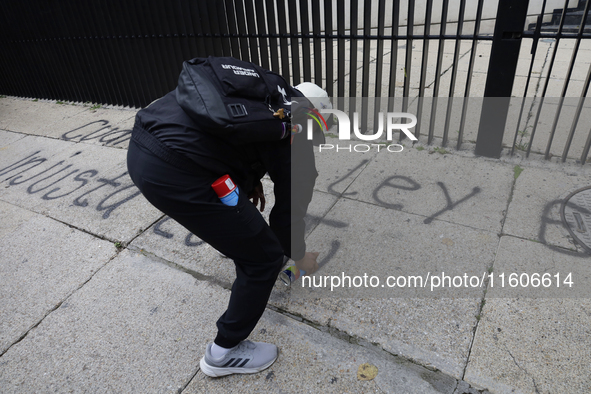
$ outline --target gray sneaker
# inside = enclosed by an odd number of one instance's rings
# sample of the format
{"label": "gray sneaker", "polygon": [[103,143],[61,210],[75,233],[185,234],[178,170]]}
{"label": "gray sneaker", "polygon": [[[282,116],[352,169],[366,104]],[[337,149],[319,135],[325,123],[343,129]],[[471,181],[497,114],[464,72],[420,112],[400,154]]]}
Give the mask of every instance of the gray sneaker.
{"label": "gray sneaker", "polygon": [[246,374],[259,372],[269,367],[277,359],[278,351],[276,345],[260,342],[253,342],[246,340],[241,342],[220,359],[214,359],[211,355],[211,344],[207,345],[205,356],[200,360],[200,367],[203,373],[211,377],[217,377],[224,376],[236,373]]}

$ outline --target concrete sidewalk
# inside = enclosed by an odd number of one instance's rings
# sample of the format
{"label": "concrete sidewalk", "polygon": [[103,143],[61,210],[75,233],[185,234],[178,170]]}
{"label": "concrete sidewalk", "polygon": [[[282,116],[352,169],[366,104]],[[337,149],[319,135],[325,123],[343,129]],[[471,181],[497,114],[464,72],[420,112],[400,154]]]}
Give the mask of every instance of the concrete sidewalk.
{"label": "concrete sidewalk", "polygon": [[[0,393],[88,392],[173,393],[229,392],[326,393],[591,393],[591,286],[590,256],[575,242],[559,216],[562,203],[572,192],[591,185],[589,165],[554,164],[536,159],[504,158],[498,161],[474,157],[469,151],[451,152],[419,144],[395,154],[384,149],[361,153],[341,151],[317,152],[319,177],[309,215],[308,248],[319,251],[324,267],[316,276],[365,273],[384,279],[390,274],[423,275],[442,271],[459,277],[467,272],[487,280],[467,296],[457,288],[443,294],[420,288],[415,294],[399,293],[345,297],[342,292],[317,298],[301,295],[301,289],[276,286],[266,313],[251,338],[275,343],[281,348],[277,363],[260,374],[212,379],[199,372],[198,362],[215,333],[215,321],[225,308],[234,274],[233,263],[145,202],[126,174],[125,156],[135,111],[1,97],[0,101]],[[550,274],[550,289],[509,288],[509,274]],[[367,368],[365,381],[357,375],[364,363],[378,367],[375,378]],[[271,181],[265,181],[267,196],[273,204]],[[563,288],[555,289],[556,273]],[[575,285],[568,288],[567,274]],[[505,288],[499,286],[504,272]]]}

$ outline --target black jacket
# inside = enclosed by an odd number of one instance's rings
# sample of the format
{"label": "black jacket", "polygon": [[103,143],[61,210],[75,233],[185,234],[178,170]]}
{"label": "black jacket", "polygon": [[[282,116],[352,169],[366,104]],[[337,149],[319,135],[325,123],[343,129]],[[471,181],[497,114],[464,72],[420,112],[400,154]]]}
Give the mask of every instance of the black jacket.
{"label": "black jacket", "polygon": [[304,219],[312,194],[312,190],[317,174],[314,163],[314,156],[311,141],[306,140],[304,133],[298,134],[291,145],[289,138],[275,141],[251,143],[235,142],[231,136],[221,137],[213,132],[205,131],[189,117],[177,103],[174,90],[137,113],[132,138],[147,148],[157,156],[178,167],[193,170],[200,173],[207,172],[214,179],[228,173],[239,187],[248,194],[267,172],[274,183],[275,205],[270,214],[270,225],[280,241],[286,255],[296,260],[302,258],[305,252],[304,232],[305,228]]}

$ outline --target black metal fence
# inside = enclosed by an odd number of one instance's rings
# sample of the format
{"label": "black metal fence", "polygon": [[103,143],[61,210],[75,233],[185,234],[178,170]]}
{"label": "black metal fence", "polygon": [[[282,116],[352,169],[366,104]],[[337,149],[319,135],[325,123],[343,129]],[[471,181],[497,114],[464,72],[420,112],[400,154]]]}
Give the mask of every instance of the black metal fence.
{"label": "black metal fence", "polygon": [[[0,2],[0,94],[36,98],[142,107],[175,88],[182,61],[199,56],[232,56],[252,61],[282,74],[294,85],[304,81],[311,81],[323,86],[332,97],[388,97],[402,100],[402,109],[415,108],[420,121],[416,130],[426,143],[462,147],[464,142],[476,142],[476,153],[498,158],[504,145],[513,153],[523,150],[526,155],[537,149],[534,138],[549,138],[543,154],[550,159],[561,111],[575,70],[580,64],[575,62],[583,42],[591,36],[588,21],[590,0],[565,0],[562,9],[548,9],[547,0],[453,1],[435,0],[199,0],[98,0],[91,2],[67,0],[15,0]],[[587,160],[591,138],[589,127],[584,121],[572,123],[560,156],[564,160],[572,156],[584,164]],[[516,119],[513,113],[515,101],[495,101],[496,116],[490,117],[486,101],[480,101],[480,122],[475,125],[468,120],[472,114],[469,97],[508,97],[513,96],[529,99],[519,101],[520,112]],[[543,102],[548,95],[558,97],[556,121],[543,132],[535,116],[547,112]],[[554,64],[564,42],[571,42],[571,60],[564,75],[555,76]],[[573,95],[581,100],[579,114],[584,112],[591,73],[591,67],[587,77],[582,79],[581,91]],[[525,47],[530,51],[531,57],[528,75],[518,75]],[[536,74],[540,53],[539,42],[550,41],[540,74]],[[552,90],[552,78],[564,81],[562,89]],[[578,147],[574,136],[589,135]],[[443,107],[437,98],[448,98]]]}

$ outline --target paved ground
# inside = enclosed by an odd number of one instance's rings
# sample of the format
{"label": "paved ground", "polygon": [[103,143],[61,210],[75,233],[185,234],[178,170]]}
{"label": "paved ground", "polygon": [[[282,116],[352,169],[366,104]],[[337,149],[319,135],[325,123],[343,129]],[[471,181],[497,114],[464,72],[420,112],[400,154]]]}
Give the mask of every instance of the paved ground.
{"label": "paved ground", "polygon": [[[582,393],[591,391],[591,294],[591,258],[573,239],[559,216],[562,204],[571,192],[591,185],[590,165],[560,164],[517,157],[494,160],[473,157],[470,150],[449,152],[419,143],[398,153],[374,149],[364,153],[331,150],[317,153],[319,177],[309,214],[308,245],[321,253],[323,267],[316,279],[327,278],[328,288],[275,287],[268,309],[252,338],[276,343],[282,349],[278,361],[262,374],[212,379],[199,372],[198,362],[215,333],[214,324],[226,305],[234,264],[150,206],[135,189],[126,173],[125,156],[135,111],[9,98],[0,98],[0,393],[85,392],[190,393],[206,392],[451,393]],[[381,281],[376,287],[329,290],[344,275],[361,278],[365,274]],[[411,289],[383,286],[388,276],[424,282],[425,288]],[[358,369],[366,363],[377,367],[377,376],[359,380]],[[434,286],[447,274],[449,278],[446,290]],[[265,181],[268,199],[272,200],[270,181]],[[343,143],[329,137],[334,146]]]}

